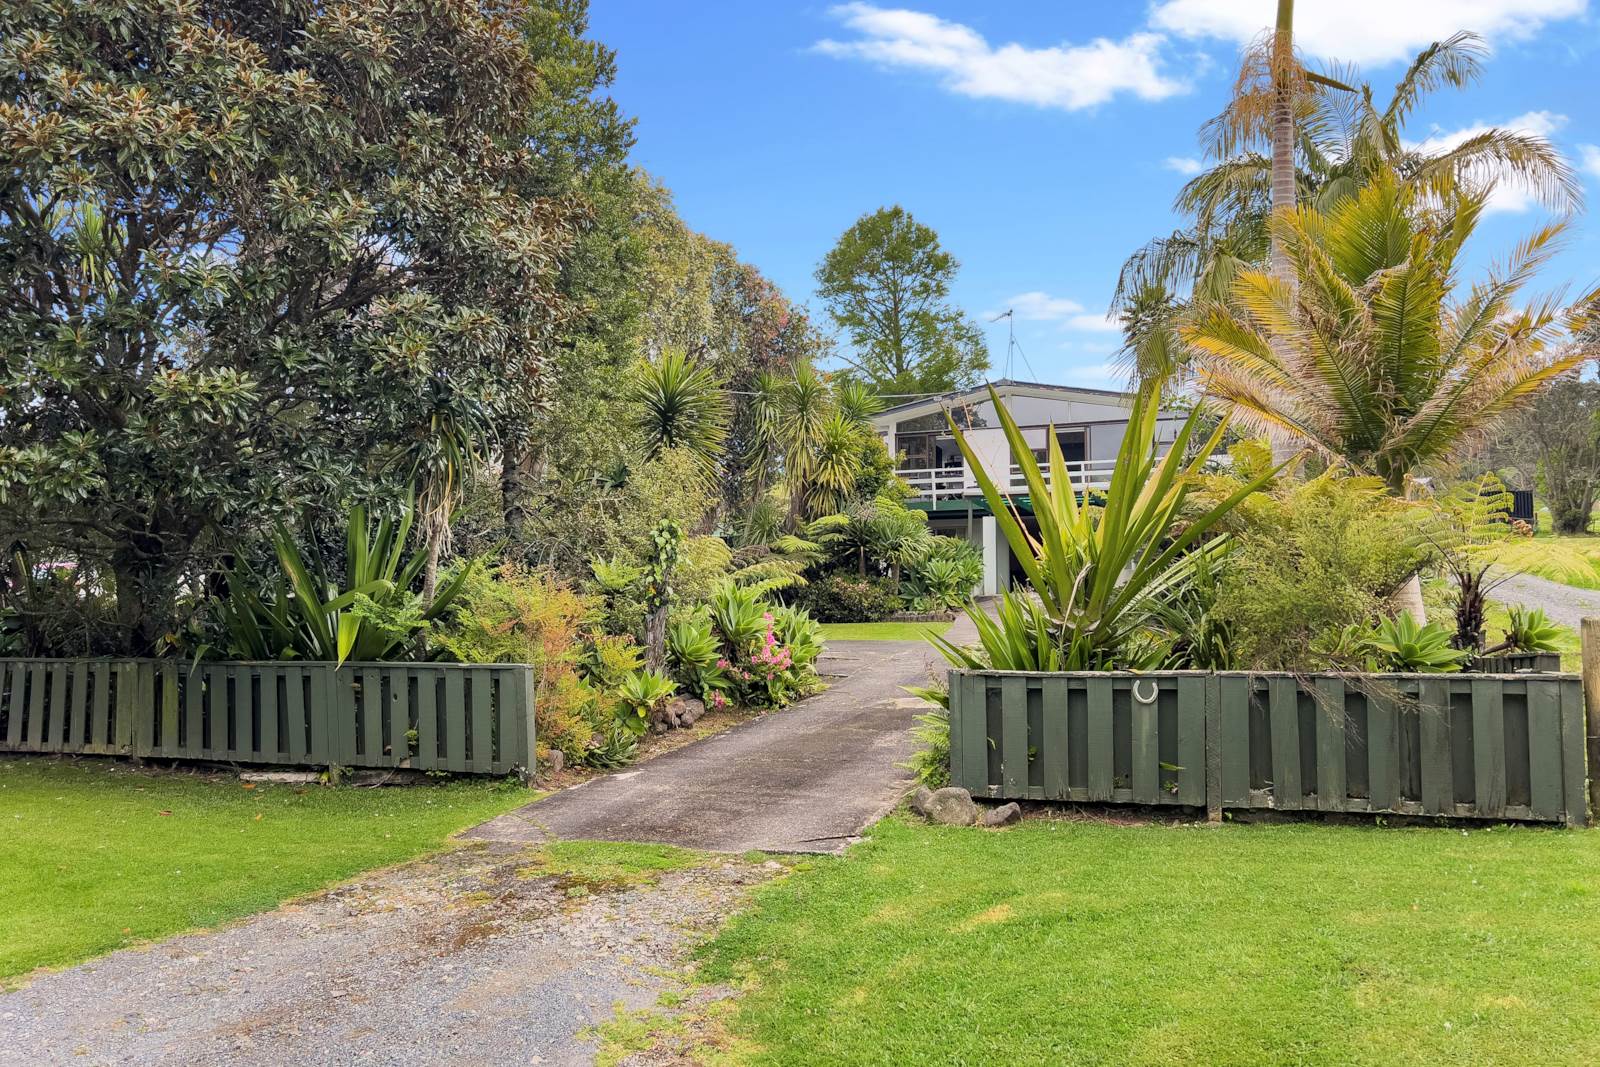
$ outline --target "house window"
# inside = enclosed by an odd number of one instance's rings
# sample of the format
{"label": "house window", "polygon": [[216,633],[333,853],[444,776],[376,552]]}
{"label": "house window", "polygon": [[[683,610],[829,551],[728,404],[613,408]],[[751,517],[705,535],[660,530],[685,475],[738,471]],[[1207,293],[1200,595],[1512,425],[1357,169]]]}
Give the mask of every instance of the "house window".
{"label": "house window", "polygon": [[[1087,427],[1070,427],[1056,429],[1056,437],[1064,459],[1068,463],[1081,463],[1087,460]],[[1048,461],[1048,448],[1033,449],[1034,457],[1041,463]]]}
{"label": "house window", "polygon": [[904,457],[900,464],[900,469],[915,470],[958,468],[962,465],[961,453],[953,437],[946,433],[911,433],[897,432],[896,437],[896,448]]}

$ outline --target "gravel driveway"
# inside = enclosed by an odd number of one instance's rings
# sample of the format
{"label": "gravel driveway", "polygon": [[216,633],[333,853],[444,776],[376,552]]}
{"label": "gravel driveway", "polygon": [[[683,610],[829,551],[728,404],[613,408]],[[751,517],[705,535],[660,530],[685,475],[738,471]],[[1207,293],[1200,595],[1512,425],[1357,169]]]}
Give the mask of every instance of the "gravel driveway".
{"label": "gravel driveway", "polygon": [[528,875],[530,855],[522,849],[482,843],[379,873],[218,931],[175,938],[145,948],[124,950],[73,969],[40,977],[23,990],[0,996],[0,1064],[13,1065],[352,1065],[560,1065],[593,1063],[596,1041],[583,1030],[611,1019],[618,1006],[631,1010],[654,1006],[659,992],[676,985],[689,949],[742,902],[745,889],[777,874],[778,864],[715,856],[702,867],[663,873],[656,885],[578,890],[566,878]]}
{"label": "gravel driveway", "polygon": [[1506,579],[1492,589],[1489,595],[1492,600],[1532,608],[1542,608],[1554,622],[1576,629],[1580,628],[1581,620],[1587,616],[1600,616],[1600,591],[1577,588],[1527,574],[1519,574]]}

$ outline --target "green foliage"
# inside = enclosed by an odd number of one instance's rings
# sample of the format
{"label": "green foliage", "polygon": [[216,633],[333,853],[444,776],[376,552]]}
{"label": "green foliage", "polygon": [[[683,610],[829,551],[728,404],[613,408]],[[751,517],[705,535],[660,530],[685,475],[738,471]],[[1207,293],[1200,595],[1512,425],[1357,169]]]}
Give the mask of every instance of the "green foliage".
{"label": "green foliage", "polygon": [[472,563],[462,567],[425,604],[412,590],[427,560],[424,554],[404,555],[415,512],[415,504],[409,504],[398,525],[386,515],[372,529],[364,508],[353,508],[346,523],[345,557],[337,568],[328,568],[317,558],[306,559],[291,532],[280,526],[273,539],[278,571],[269,580],[247,567],[239,567],[229,578],[230,595],[216,605],[229,638],[229,653],[244,659],[375,660],[404,658],[411,653],[414,640],[445,612],[476,569]]}
{"label": "green foliage", "polygon": [[1377,475],[1396,493],[1413,473],[1449,464],[1517,407],[1594,356],[1592,344],[1577,343],[1558,351],[1550,347],[1552,337],[1581,328],[1594,293],[1568,311],[1550,300],[1525,300],[1520,291],[1557,250],[1564,223],[1547,224],[1519,245],[1507,267],[1469,289],[1461,286],[1461,255],[1488,202],[1480,182],[1447,198],[1442,210],[1434,209],[1430,194],[1387,172],[1322,210],[1312,208],[1273,217],[1270,228],[1287,253],[1292,279],[1260,268],[1238,272],[1225,299],[1198,305],[1179,331],[1193,351],[1200,383],[1212,397],[1230,406],[1241,425],[1312,444],[1322,455],[1344,458],[1359,470]]}
{"label": "green foliage", "polygon": [[1452,631],[1437,623],[1418,624],[1409,613],[1402,612],[1395,616],[1380,620],[1361,644],[1371,669],[1388,672],[1421,673],[1444,673],[1460,671],[1472,655],[1469,651],[1452,647]]}
{"label": "green foliage", "polygon": [[947,682],[941,679],[922,686],[903,687],[911,695],[938,706],[936,710],[920,713],[916,717],[917,724],[912,730],[912,736],[919,746],[905,767],[912,771],[919,783],[931,789],[941,788],[949,784],[950,764],[949,690]]}
{"label": "green foliage", "polygon": [[841,355],[852,373],[881,392],[895,394],[942,392],[976,383],[989,365],[987,349],[978,325],[950,302],[950,290],[960,264],[940,246],[938,235],[897,205],[861,216],[841,237],[816,270],[819,293],[835,326],[847,336],[851,347]]}
{"label": "green foliage", "polygon": [[669,624],[667,632],[668,663],[674,678],[683,690],[690,692],[709,706],[723,706],[732,687],[725,668],[727,663],[721,642],[714,632],[708,612],[703,608],[689,617]]}
{"label": "green foliage", "polygon": [[584,652],[582,628],[593,608],[592,601],[568,588],[547,572],[531,571],[516,564],[504,564],[489,573],[476,567],[464,581],[458,605],[449,619],[434,629],[433,639],[443,653],[462,663],[526,663],[534,668],[536,731],[540,746],[560,750],[571,764],[594,763],[595,745],[605,746],[610,716],[601,706],[601,694],[579,672]]}
{"label": "green foliage", "polygon": [[821,622],[872,622],[885,619],[899,609],[899,599],[889,581],[875,578],[861,578],[837,571],[800,588],[793,599],[796,604],[804,607]]}
{"label": "green foliage", "polygon": [[1440,555],[1441,567],[1454,589],[1455,647],[1473,652],[1483,648],[1488,593],[1498,581],[1489,577],[1492,561],[1483,550],[1511,536],[1509,518],[1514,500],[1497,475],[1492,472],[1454,487],[1439,497],[1432,512],[1424,521],[1424,534]]}
{"label": "green foliage", "polygon": [[767,604],[758,590],[725,582],[714,593],[708,605],[710,618],[725,647],[731,651],[736,652],[749,648],[759,639],[764,629],[763,615],[767,612]]}
{"label": "green foliage", "polygon": [[591,634],[583,654],[582,666],[589,679],[605,691],[615,691],[623,685],[627,677],[644,666],[644,653],[636,640],[629,635]]}
{"label": "green foliage", "polygon": [[1528,609],[1519,605],[1509,605],[1507,609],[1507,621],[1504,641],[1497,651],[1538,652],[1559,652],[1562,648],[1563,628],[1551,621],[1543,609]]}
{"label": "green foliage", "polygon": [[1510,420],[1503,438],[1503,447],[1526,473],[1523,487],[1536,483],[1543,501],[1550,509],[1553,529],[1558,534],[1587,534],[1600,488],[1600,383],[1574,375],[1559,379]]}
{"label": "green foliage", "polygon": [[683,448],[697,459],[709,477],[714,471],[727,437],[729,412],[728,399],[711,368],[692,364],[682,349],[670,348],[655,361],[643,363],[638,370],[632,393],[635,413],[635,425],[643,438],[647,454],[652,455],[669,448]]}
{"label": "green foliage", "polygon": [[[1187,516],[1181,531],[1170,537],[1200,470],[1222,437],[1226,423],[1219,424],[1206,441],[1194,439],[1200,413],[1190,413],[1166,453],[1157,459],[1154,435],[1161,408],[1160,391],[1148,388],[1136,396],[1109,485],[1099,508],[1080,503],[1069,478],[1047,483],[1020,429],[992,387],[991,399],[1025,479],[1040,533],[1034,538],[1023,526],[959,426],[949,423],[994,516],[1039,601],[1039,616],[1014,616],[1026,626],[1005,644],[1011,650],[1030,649],[1036,658],[1057,663],[1044,669],[1091,670],[1148,666],[1161,654],[1148,638],[1159,604],[1191,581],[1197,553],[1192,551],[1239,503],[1256,491],[1273,472],[1264,473],[1238,486],[1199,514]],[[1048,434],[1050,470],[1067,470],[1057,438]],[[1041,619],[1049,642],[1060,654],[1052,658],[1041,647]]]}
{"label": "green foliage", "polygon": [[[442,395],[473,398],[502,430],[527,424],[535,411],[550,343],[567,311],[556,277],[584,206],[579,198],[552,195],[555,160],[569,155],[556,113],[563,97],[524,30],[525,2],[498,11],[464,0],[333,6],[244,2],[72,4],[19,0],[0,7],[0,38],[13,45],[0,60],[0,137],[7,145],[7,181],[0,186],[0,289],[8,300],[0,335],[0,544],[20,540],[40,559],[71,559],[116,596],[119,651],[149,655],[184,621],[181,591],[286,517],[390,493],[416,469],[417,442],[430,434]],[[547,21],[537,47],[572,35],[574,22]]]}
{"label": "green foliage", "polygon": [[1232,551],[1219,579],[1213,615],[1232,635],[1234,658],[1245,669],[1306,670],[1312,644],[1351,626],[1364,627],[1384,612],[1386,599],[1415,571],[1425,554],[1410,509],[1389,495],[1380,479],[1348,477],[1332,472],[1300,484],[1288,485],[1250,499],[1235,516]]}
{"label": "green foliage", "polygon": [[941,636],[930,636],[929,640],[954,668],[979,670],[1058,671],[1066,669],[1056,626],[1039,599],[1025,591],[1011,590],[1003,593],[995,604],[993,618],[980,606],[970,603],[964,611],[977,629],[979,641],[976,647],[957,646]]}
{"label": "green foliage", "polygon": [[616,692],[616,712],[618,724],[634,735],[643,734],[647,729],[653,715],[658,714],[677,691],[677,685],[663,673],[642,667],[625,676]]}
{"label": "green foliage", "polygon": [[968,602],[974,589],[982,581],[983,567],[981,552],[978,547],[963,539],[936,535],[930,537],[910,561],[902,593],[911,611],[919,613],[935,613],[958,610]]}

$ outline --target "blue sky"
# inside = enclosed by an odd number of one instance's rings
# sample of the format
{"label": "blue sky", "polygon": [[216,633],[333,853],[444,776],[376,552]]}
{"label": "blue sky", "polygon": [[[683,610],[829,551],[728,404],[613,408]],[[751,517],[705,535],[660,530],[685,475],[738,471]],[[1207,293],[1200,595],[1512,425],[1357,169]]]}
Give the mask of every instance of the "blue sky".
{"label": "blue sky", "polygon": [[[1012,376],[1083,385],[1106,385],[1118,336],[1102,321],[1119,266],[1129,251],[1175,224],[1170,201],[1198,157],[1196,130],[1227,98],[1240,45],[1274,17],[1275,0],[1166,0],[1093,3],[1040,1],[834,5],[741,0],[666,5],[656,0],[592,0],[592,33],[620,53],[615,98],[638,122],[637,161],[672,188],[688,224],[733,246],[794,298],[816,306],[812,270],[843,229],[865,212],[896,202],[933,227],[963,264],[955,298],[980,319],[1014,306],[1022,351]],[[1582,171],[1592,212],[1576,220],[1564,252],[1543,279],[1546,287],[1600,282],[1600,103],[1600,13],[1585,0],[1298,0],[1299,43],[1310,58],[1355,61],[1383,98],[1417,49],[1460,28],[1479,31],[1494,50],[1478,86],[1436,94],[1406,131],[1415,139],[1450,136],[1473,127],[1510,124],[1548,134]],[[1478,234],[1474,260],[1484,267],[1546,216],[1527,196],[1505,196]],[[998,378],[1006,358],[1005,322],[987,328]]]}

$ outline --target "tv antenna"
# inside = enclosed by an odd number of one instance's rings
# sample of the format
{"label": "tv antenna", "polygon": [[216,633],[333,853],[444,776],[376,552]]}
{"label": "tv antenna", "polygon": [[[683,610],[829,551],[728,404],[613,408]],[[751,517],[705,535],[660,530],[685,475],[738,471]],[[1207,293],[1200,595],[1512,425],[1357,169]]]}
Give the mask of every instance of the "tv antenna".
{"label": "tv antenna", "polygon": [[1030,375],[1037,376],[1021,347],[1016,340],[1014,325],[1014,309],[1007,309],[1006,311],[993,317],[989,321],[993,323],[1003,319],[1008,320],[1008,343],[1004,377],[1008,379],[1012,378],[1014,355],[1021,354],[1025,365],[1028,369]]}

